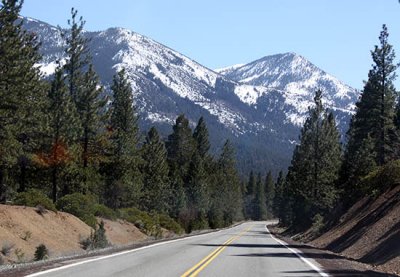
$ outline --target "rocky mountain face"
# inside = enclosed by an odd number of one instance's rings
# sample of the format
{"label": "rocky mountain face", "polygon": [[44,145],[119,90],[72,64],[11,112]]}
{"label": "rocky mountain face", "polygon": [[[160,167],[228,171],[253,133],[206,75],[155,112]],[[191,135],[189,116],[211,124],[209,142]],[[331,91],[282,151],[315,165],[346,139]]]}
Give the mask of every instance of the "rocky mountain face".
{"label": "rocky mountain face", "polygon": [[[126,29],[118,28],[111,28],[104,31],[84,33],[91,39],[90,48],[95,68],[105,88],[109,88],[112,77],[118,69],[125,68],[131,82],[137,109],[140,115],[142,131],[146,131],[154,124],[165,137],[172,131],[171,126],[178,115],[183,113],[190,119],[193,128],[201,115],[205,118],[209,128],[212,144],[218,149],[228,137],[237,147],[239,166],[243,173],[251,169],[263,171],[270,169],[276,171],[287,167],[301,127],[313,98],[314,91],[319,88],[323,90],[325,104],[334,111],[342,131],[346,129],[351,114],[358,95],[355,90],[318,68],[301,56],[291,53],[268,56],[245,65],[231,67],[214,71],[167,47],[151,39]],[[24,25],[27,30],[36,33],[42,44],[41,51],[44,59],[40,65],[43,72],[49,76],[53,73],[58,61],[62,62],[65,58],[63,52],[64,47],[59,30],[53,26],[30,18],[24,18]]]}

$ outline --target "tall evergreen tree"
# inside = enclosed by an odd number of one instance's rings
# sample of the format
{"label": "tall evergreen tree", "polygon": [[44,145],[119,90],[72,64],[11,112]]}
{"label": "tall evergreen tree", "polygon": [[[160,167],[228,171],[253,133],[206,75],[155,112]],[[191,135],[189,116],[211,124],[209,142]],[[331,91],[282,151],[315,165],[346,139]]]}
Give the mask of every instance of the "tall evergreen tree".
{"label": "tall evergreen tree", "polygon": [[68,168],[69,173],[70,187],[63,193],[70,193],[76,191],[98,193],[103,182],[99,170],[99,165],[104,159],[103,144],[106,140],[104,138],[104,129],[105,121],[103,117],[105,110],[106,100],[103,96],[102,89],[97,76],[91,64],[91,58],[88,45],[90,40],[86,38],[83,33],[85,22],[81,17],[77,20],[77,11],[72,7],[71,14],[71,20],[67,20],[71,28],[62,33],[62,37],[64,38],[67,45],[65,51],[67,58],[64,67],[68,90],[79,115],[80,122],[82,130],[82,136],[75,142],[81,146],[75,153],[74,161]]}
{"label": "tall evergreen tree", "polygon": [[264,184],[265,190],[265,194],[267,209],[267,217],[272,218],[273,216],[273,203],[275,196],[275,185],[273,180],[272,173],[271,171],[268,171],[265,181],[265,186]]}
{"label": "tall evergreen tree", "polygon": [[254,218],[255,204],[255,194],[257,190],[257,186],[255,177],[253,171],[250,171],[249,177],[248,181],[246,185],[246,189],[244,195],[244,197],[245,217],[249,219]]}
{"label": "tall evergreen tree", "polygon": [[186,218],[187,208],[187,201],[185,192],[188,181],[188,172],[191,160],[196,148],[195,142],[192,135],[192,131],[189,125],[188,119],[183,115],[179,115],[173,128],[173,133],[168,136],[167,146],[168,158],[168,162],[170,169],[170,179],[173,186],[174,194],[176,197],[172,198],[171,208],[175,211],[177,217],[180,213],[185,212],[181,216]]}
{"label": "tall evergreen tree", "polygon": [[142,148],[142,155],[143,163],[142,167],[143,179],[143,191],[141,201],[141,207],[148,211],[156,210],[157,212],[166,213],[170,211],[169,203],[172,196],[168,175],[169,175],[169,170],[167,160],[167,153],[164,142],[161,139],[155,127],[152,127],[146,136],[146,140]]}
{"label": "tall evergreen tree", "polygon": [[332,208],[337,196],[335,185],[337,179],[340,166],[341,156],[339,135],[335,123],[334,116],[323,108],[321,96],[322,92],[317,90],[314,100],[315,106],[309,110],[309,115],[301,131],[300,144],[295,149],[287,177],[287,181],[293,194],[294,204],[293,208],[294,216],[294,224],[301,224],[304,226],[308,224],[316,213],[324,214]]}
{"label": "tall evergreen tree", "polygon": [[81,134],[81,127],[75,104],[72,101],[67,89],[61,68],[57,68],[48,94],[49,104],[47,113],[49,117],[49,135],[50,137],[49,150],[46,154],[38,155],[38,158],[40,162],[51,169],[51,179],[52,195],[53,203],[57,201],[60,186],[59,181],[59,176],[63,168],[71,159],[71,149],[76,140]]}
{"label": "tall evergreen tree", "polygon": [[[19,190],[24,191],[27,182],[26,173],[27,168],[31,162],[32,154],[41,148],[46,125],[46,119],[43,113],[46,104],[45,89],[41,80],[40,69],[35,65],[40,61],[39,46],[34,35],[28,33],[22,29],[22,21],[17,18],[22,7],[23,1],[11,0],[2,0],[0,10],[0,107],[0,201],[6,200],[8,192],[12,191],[12,184],[19,183]],[[18,167],[18,178],[13,180],[9,174],[11,167]]]}
{"label": "tall evergreen tree", "polygon": [[173,167],[179,167],[180,178],[185,178],[193,154],[195,150],[195,142],[192,136],[192,131],[189,125],[189,120],[183,115],[179,115],[173,128],[173,134],[169,135],[167,143],[168,157],[169,164]]}
{"label": "tall evergreen tree", "polygon": [[[139,170],[140,162],[139,152],[137,148],[139,138],[137,116],[133,104],[133,94],[131,86],[126,77],[124,69],[114,76],[112,85],[113,99],[110,109],[110,121],[108,126],[111,145],[111,153],[109,163],[109,170],[107,176],[106,201],[108,205],[114,208],[118,208],[122,206],[130,206],[137,205],[140,197],[140,192],[142,188],[142,178]],[[96,80],[93,80],[92,86],[88,91],[93,99],[82,101],[93,105],[92,108],[85,109],[86,114],[84,118],[91,119],[85,125],[88,129],[87,142],[91,137],[95,138],[99,123],[98,111],[103,108],[103,103],[99,102],[99,92],[96,88]],[[91,72],[90,68],[87,74]]]}
{"label": "tall evergreen tree", "polygon": [[80,117],[83,131],[81,142],[83,150],[82,154],[83,166],[86,169],[89,165],[90,159],[95,157],[98,153],[96,142],[96,138],[102,128],[104,123],[103,121],[102,114],[104,111],[106,103],[106,99],[102,95],[103,88],[100,86],[98,77],[94,70],[92,65],[90,65],[88,70],[84,75],[84,85],[82,85],[79,92],[76,97],[76,104],[78,113]]}
{"label": "tall evergreen tree", "polygon": [[275,192],[273,202],[273,214],[274,216],[279,218],[280,220],[282,217],[281,209],[282,211],[284,201],[283,200],[284,194],[285,178],[282,171],[280,171],[277,178],[276,182],[274,186],[275,188]]}
{"label": "tall evergreen tree", "polygon": [[372,69],[369,71],[368,80],[365,84],[360,100],[356,105],[356,112],[351,121],[347,135],[348,139],[348,143],[346,147],[343,165],[341,171],[341,182],[345,203],[350,204],[358,198],[362,193],[357,186],[358,181],[373,168],[377,165],[382,165],[391,159],[398,158],[400,153],[399,140],[399,129],[394,125],[398,120],[395,115],[394,105],[396,92],[393,83],[396,77],[395,71],[399,65],[394,63],[395,55],[393,48],[388,41],[388,32],[387,28],[384,24],[379,37],[380,45],[376,45],[374,50],[371,53],[373,61]]}
{"label": "tall evergreen tree", "polygon": [[197,125],[193,133],[193,138],[195,139],[197,148],[197,152],[199,153],[200,157],[204,159],[208,153],[210,149],[209,135],[207,127],[205,121],[203,117],[202,116],[199,120]]}
{"label": "tall evergreen tree", "polygon": [[193,217],[191,225],[191,229],[203,229],[208,227],[207,216],[209,208],[209,188],[208,184],[209,180],[205,167],[205,160],[196,152],[192,157],[189,168],[188,175],[188,181],[186,193],[188,202],[189,209]]}
{"label": "tall evergreen tree", "polygon": [[80,186],[79,190],[85,193],[91,192],[94,193],[99,193],[101,178],[99,171],[99,164],[104,160],[104,155],[101,140],[104,135],[105,118],[104,113],[106,104],[106,100],[102,94],[102,88],[99,84],[98,77],[94,70],[92,65],[89,65],[89,69],[84,75],[84,84],[79,88],[75,103],[80,120],[82,132],[79,142],[81,146],[81,159],[79,167],[79,174],[81,177]]}
{"label": "tall evergreen tree", "polygon": [[267,209],[265,193],[265,189],[264,184],[262,181],[261,173],[258,173],[257,178],[256,184],[255,203],[254,208],[255,206],[254,213],[254,219],[257,220],[265,220],[267,217]]}
{"label": "tall evergreen tree", "polygon": [[254,174],[254,172],[252,171],[250,171],[249,178],[247,185],[247,187],[246,191],[248,195],[254,195],[256,191],[256,180]]}
{"label": "tall evergreen tree", "polygon": [[85,22],[81,16],[78,20],[78,11],[73,8],[71,10],[71,20],[68,20],[68,22],[70,29],[66,31],[61,33],[66,43],[67,47],[65,50],[67,57],[67,61],[64,67],[67,76],[67,80],[68,88],[72,98],[75,103],[78,101],[79,90],[80,90],[84,82],[84,74],[87,70],[90,62],[90,57],[88,45],[90,40],[83,35],[83,30]]}
{"label": "tall evergreen tree", "polygon": [[218,161],[219,175],[219,181],[217,189],[219,193],[219,200],[214,199],[223,203],[224,209],[224,219],[225,225],[231,224],[233,221],[238,220],[243,218],[243,206],[242,202],[243,196],[241,192],[241,186],[239,176],[237,171],[236,164],[235,151],[230,141],[228,139],[222,148],[222,152],[220,156]]}
{"label": "tall evergreen tree", "polygon": [[384,25],[379,38],[381,44],[375,47],[374,51],[371,51],[372,57],[374,63],[368,75],[368,80],[365,84],[363,92],[360,101],[356,104],[357,108],[356,114],[353,116],[348,135],[348,143],[346,151],[345,163],[343,171],[344,179],[351,178],[350,172],[354,173],[357,171],[352,167],[356,164],[354,160],[365,139],[369,136],[375,146],[374,152],[376,155],[375,160],[378,165],[382,165],[391,159],[396,157],[395,147],[398,143],[398,135],[394,123],[395,112],[394,111],[394,103],[396,91],[393,82],[396,77],[395,71],[399,65],[394,65],[395,54],[392,46],[388,41],[388,33],[386,25]]}

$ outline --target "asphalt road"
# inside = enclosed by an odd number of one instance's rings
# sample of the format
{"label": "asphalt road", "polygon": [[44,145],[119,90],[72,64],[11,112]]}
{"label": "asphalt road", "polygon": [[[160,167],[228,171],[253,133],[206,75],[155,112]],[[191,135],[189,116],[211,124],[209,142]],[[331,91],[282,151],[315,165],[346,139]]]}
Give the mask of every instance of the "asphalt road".
{"label": "asphalt road", "polygon": [[47,271],[33,274],[28,276],[59,277],[82,276],[86,277],[93,276],[99,277],[104,276],[155,276],[159,277],[170,276],[179,276],[183,277],[196,276],[274,276],[296,277],[313,276],[329,276],[320,271],[318,264],[313,259],[306,259],[295,249],[272,237],[266,226],[266,222],[248,222],[232,228],[208,234],[161,243],[138,249],[123,252],[111,255],[94,258]]}

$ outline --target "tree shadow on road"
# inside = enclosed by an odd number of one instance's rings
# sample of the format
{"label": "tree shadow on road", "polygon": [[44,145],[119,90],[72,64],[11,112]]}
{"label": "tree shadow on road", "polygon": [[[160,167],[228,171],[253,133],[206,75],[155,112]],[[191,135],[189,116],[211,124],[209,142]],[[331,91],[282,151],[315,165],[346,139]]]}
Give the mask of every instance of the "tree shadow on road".
{"label": "tree shadow on road", "polygon": [[[287,249],[285,246],[277,244],[257,244],[237,243],[233,243],[231,244],[226,245],[222,244],[191,244],[194,245],[200,246],[215,247],[225,246],[229,247],[248,248],[263,248],[282,249]],[[290,245],[290,248],[307,249],[313,249],[313,247],[306,245],[298,245],[300,246],[294,245]]]}
{"label": "tree shadow on road", "polygon": [[[222,244],[196,244],[194,245],[209,247],[216,247],[225,246],[229,248],[236,248],[240,249],[245,248],[258,249],[260,253],[248,253],[231,255],[231,257],[243,257],[266,258],[299,258],[296,254],[289,251],[284,252],[279,250],[287,249],[285,246],[277,244],[258,244],[236,243],[226,245]],[[330,260],[335,262],[340,261],[356,261],[353,259],[345,258],[336,254],[319,251],[313,247],[306,245],[289,245],[289,248],[301,250],[305,257],[312,259],[326,260],[326,261]],[[383,273],[370,270],[342,269],[340,270],[323,270],[331,276],[336,276],[340,277],[344,276],[377,277],[393,277],[398,275],[392,275],[387,273]],[[311,270],[309,271],[285,271],[281,273],[288,277],[299,277],[302,273],[304,277],[314,275],[316,271]]]}
{"label": "tree shadow on road", "polygon": [[[396,275],[393,275],[385,273],[381,273],[373,271],[367,270],[369,271],[348,270],[325,270],[324,272],[328,274],[333,277],[344,277],[342,276],[351,277],[396,277]],[[298,277],[300,273],[305,275],[303,276],[310,276],[310,274],[314,274],[318,272],[312,270],[308,270],[310,271],[284,271],[280,273],[286,274],[285,277],[294,277],[294,276]]]}

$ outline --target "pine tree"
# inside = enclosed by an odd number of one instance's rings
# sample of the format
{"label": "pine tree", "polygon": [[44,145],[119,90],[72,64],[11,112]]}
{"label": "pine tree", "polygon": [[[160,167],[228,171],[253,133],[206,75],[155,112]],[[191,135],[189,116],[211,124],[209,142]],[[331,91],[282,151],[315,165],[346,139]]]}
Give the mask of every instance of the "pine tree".
{"label": "pine tree", "polygon": [[329,114],[323,108],[321,96],[322,92],[317,90],[314,100],[316,106],[309,109],[309,115],[301,131],[300,144],[295,149],[287,178],[288,184],[292,192],[294,220],[294,224],[306,226],[311,220],[316,213],[324,214],[330,210],[335,202],[337,197],[337,193],[335,185],[338,175],[341,159],[341,151],[340,140],[333,114]]}
{"label": "pine tree", "polygon": [[207,215],[209,211],[211,203],[209,199],[212,190],[214,178],[213,177],[215,169],[215,164],[212,157],[209,153],[210,148],[209,135],[205,120],[201,116],[193,133],[193,138],[196,145],[196,150],[193,155],[190,164],[188,174],[188,187],[187,192],[189,204],[194,210],[194,215],[196,218],[192,224],[192,228],[199,229],[209,228],[209,224],[207,220]]}
{"label": "pine tree", "polygon": [[82,135],[79,140],[81,148],[81,158],[80,165],[78,164],[80,179],[80,186],[79,190],[84,193],[91,192],[97,194],[101,186],[101,177],[99,173],[99,165],[104,159],[102,143],[102,136],[104,136],[104,113],[106,104],[106,100],[102,95],[102,88],[99,84],[98,77],[95,72],[92,65],[90,65],[88,70],[84,75],[84,84],[79,88],[75,103],[80,120],[82,131]]}
{"label": "pine tree", "polygon": [[342,149],[340,141],[340,134],[338,130],[335,118],[332,112],[329,112],[325,117],[322,123],[321,143],[320,150],[322,154],[319,159],[321,170],[319,179],[321,184],[320,188],[319,195],[323,201],[322,205],[319,206],[322,210],[331,209],[337,200],[338,194],[336,187],[336,183],[339,178],[339,173],[342,162]]}
{"label": "pine tree", "polygon": [[189,208],[193,217],[191,225],[191,229],[203,229],[208,227],[207,219],[206,216],[208,212],[209,208],[209,191],[207,173],[206,173],[204,161],[200,155],[201,154],[196,152],[193,156],[189,166],[188,177],[188,181],[186,193],[188,202]]}
{"label": "pine tree", "polygon": [[208,153],[210,146],[208,130],[204,119],[202,116],[199,120],[197,125],[193,133],[193,137],[196,141],[197,151],[202,159],[204,159]]}
{"label": "pine tree", "polygon": [[247,184],[247,189],[246,191],[248,195],[254,195],[256,191],[256,180],[254,174],[254,173],[255,172],[251,171],[249,176],[249,180]]}
{"label": "pine tree", "polygon": [[142,148],[142,155],[143,163],[142,167],[143,179],[143,191],[141,201],[141,207],[148,211],[154,210],[161,213],[166,213],[170,211],[169,203],[172,195],[168,176],[169,170],[167,160],[167,153],[164,142],[161,139],[155,127],[152,127],[149,131],[146,137],[146,140]]}
{"label": "pine tree", "polygon": [[394,64],[395,53],[388,41],[388,33],[386,25],[384,25],[379,38],[380,42],[380,46],[375,46],[375,50],[371,52],[374,64],[368,75],[368,80],[365,84],[363,92],[360,101],[356,104],[357,108],[356,114],[353,116],[348,135],[348,143],[346,151],[345,164],[342,175],[345,175],[343,179],[349,178],[348,174],[357,172],[353,168],[356,153],[358,152],[364,140],[369,136],[375,145],[375,151],[376,155],[375,160],[378,165],[382,165],[388,161],[396,157],[395,147],[398,143],[398,135],[394,123],[395,116],[394,107],[395,95],[396,93],[393,82],[396,76],[395,71],[398,66]]}
{"label": "pine tree", "polygon": [[77,103],[78,99],[79,91],[84,83],[84,73],[86,72],[90,62],[90,57],[88,45],[90,41],[89,39],[84,37],[83,30],[85,22],[81,16],[78,20],[77,17],[78,11],[73,8],[71,10],[71,20],[67,20],[70,27],[70,30],[61,33],[67,45],[65,52],[67,56],[67,62],[64,67],[67,78],[67,82],[69,91],[74,102]]}
{"label": "pine tree", "polygon": [[77,20],[77,11],[72,7],[71,14],[72,19],[67,21],[71,28],[61,34],[67,45],[65,52],[67,59],[64,69],[68,90],[78,113],[82,130],[82,136],[77,139],[76,144],[80,146],[76,148],[74,155],[74,162],[68,166],[66,179],[70,181],[70,185],[66,187],[64,193],[70,193],[76,191],[87,193],[89,192],[99,194],[103,182],[102,177],[99,172],[99,164],[105,159],[103,149],[106,148],[106,141],[104,131],[105,119],[103,118],[105,110],[106,102],[97,76],[91,64],[91,58],[88,45],[90,40],[84,37],[83,30],[85,23],[81,17]]}
{"label": "pine tree", "polygon": [[395,115],[394,105],[396,92],[393,83],[396,77],[395,71],[399,65],[394,64],[395,54],[392,45],[389,44],[387,27],[384,24],[379,39],[380,43],[371,53],[373,61],[372,69],[369,71],[368,80],[365,84],[360,100],[356,105],[356,113],[352,118],[347,135],[348,139],[348,143],[346,147],[343,166],[340,173],[341,177],[340,181],[346,203],[350,204],[363,194],[356,185],[359,180],[373,168],[377,165],[382,165],[388,161],[399,157],[399,129],[395,127],[395,122],[399,122]]}
{"label": "pine tree", "polygon": [[188,168],[193,154],[195,150],[195,142],[192,136],[192,131],[189,125],[188,118],[187,120],[183,114],[179,115],[173,128],[173,134],[169,135],[167,143],[168,157],[169,164],[171,165],[174,170],[178,170],[179,176],[183,179],[186,177]]}
{"label": "pine tree", "polygon": [[267,174],[265,181],[265,186],[264,184],[265,189],[265,193],[267,209],[267,217],[272,218],[273,216],[273,209],[274,203],[273,203],[275,196],[275,185],[273,180],[272,173],[270,170]]}
{"label": "pine tree", "polygon": [[265,220],[267,217],[267,210],[265,193],[265,189],[264,184],[262,181],[261,173],[258,173],[256,184],[255,203],[254,208],[255,206],[254,215],[254,219],[257,220]]}
{"label": "pine tree", "polygon": [[230,141],[228,139],[222,148],[222,152],[219,158],[218,163],[218,170],[219,180],[217,190],[219,193],[219,199],[215,201],[220,201],[224,207],[224,219],[225,225],[230,225],[233,221],[243,219],[242,209],[243,211],[243,206],[242,202],[243,196],[241,193],[241,186],[239,176],[236,168],[236,164],[235,151]]}
{"label": "pine tree", "polygon": [[[308,221],[309,219],[307,218],[309,215],[305,213],[309,207],[302,207],[301,204],[305,204],[304,199],[298,194],[294,191],[291,185],[294,179],[293,177],[294,173],[293,171],[289,171],[287,175],[281,179],[282,181],[282,185],[280,191],[280,196],[278,210],[278,216],[280,221],[280,225],[288,227],[293,226],[293,222],[294,223],[299,212],[302,212],[306,215],[305,220]],[[300,206],[300,210],[296,210],[296,206]]]}
{"label": "pine tree", "polygon": [[283,216],[281,212],[283,206],[284,200],[283,202],[284,194],[283,194],[285,183],[285,179],[282,171],[280,171],[278,175],[278,177],[274,186],[275,188],[275,193],[273,201],[273,214],[281,220],[282,216]]}
{"label": "pine tree", "polygon": [[244,196],[245,216],[249,219],[254,218],[255,206],[254,208],[255,202],[254,204],[255,198],[255,193],[257,188],[256,185],[256,181],[253,170],[249,173],[249,177],[248,181],[246,185],[246,190]]}
{"label": "pine tree", "polygon": [[176,120],[176,122],[173,128],[173,133],[168,136],[168,140],[166,144],[168,153],[167,158],[170,169],[170,175],[169,175],[173,188],[173,193],[175,197],[172,198],[171,208],[175,213],[175,217],[187,218],[187,200],[185,192],[188,181],[188,172],[191,160],[196,148],[195,142],[192,135],[192,131],[189,126],[189,122],[184,115],[180,115]]}
{"label": "pine tree", "polygon": [[59,183],[59,176],[63,168],[72,158],[70,153],[74,143],[81,134],[80,124],[76,108],[68,92],[63,75],[62,69],[58,68],[56,71],[48,94],[49,104],[47,113],[49,117],[49,132],[50,140],[48,153],[39,155],[36,156],[40,163],[51,169],[52,198],[55,203],[58,197],[60,184]]}
{"label": "pine tree", "polygon": [[[2,0],[2,5],[0,9],[0,102],[0,201],[5,201],[14,184],[18,182],[20,191],[24,190],[27,182],[26,171],[32,163],[31,158],[33,153],[41,148],[46,126],[46,119],[43,112],[46,105],[45,89],[44,84],[41,80],[40,69],[35,65],[40,61],[39,46],[34,35],[28,33],[22,29],[22,21],[17,18],[22,7],[23,1],[11,0]],[[10,171],[12,167],[17,167],[18,178],[13,180]]]}
{"label": "pine tree", "polygon": [[[108,126],[110,141],[111,154],[109,160],[107,179],[106,201],[110,207],[117,208],[124,206],[134,206],[138,204],[142,187],[142,178],[139,170],[140,162],[140,156],[137,148],[139,137],[138,119],[133,104],[133,94],[132,89],[125,75],[125,71],[122,70],[114,76],[112,85],[113,99],[110,109],[110,120]],[[99,122],[98,111],[103,108],[103,103],[99,102],[99,93],[95,86],[96,82],[94,79],[92,89],[87,90],[93,94],[92,100],[82,102],[92,103],[94,109],[87,109],[89,114],[84,117],[93,120],[88,122],[83,126],[88,126],[88,142],[92,136],[94,143]],[[88,75],[91,71],[89,68]]]}

